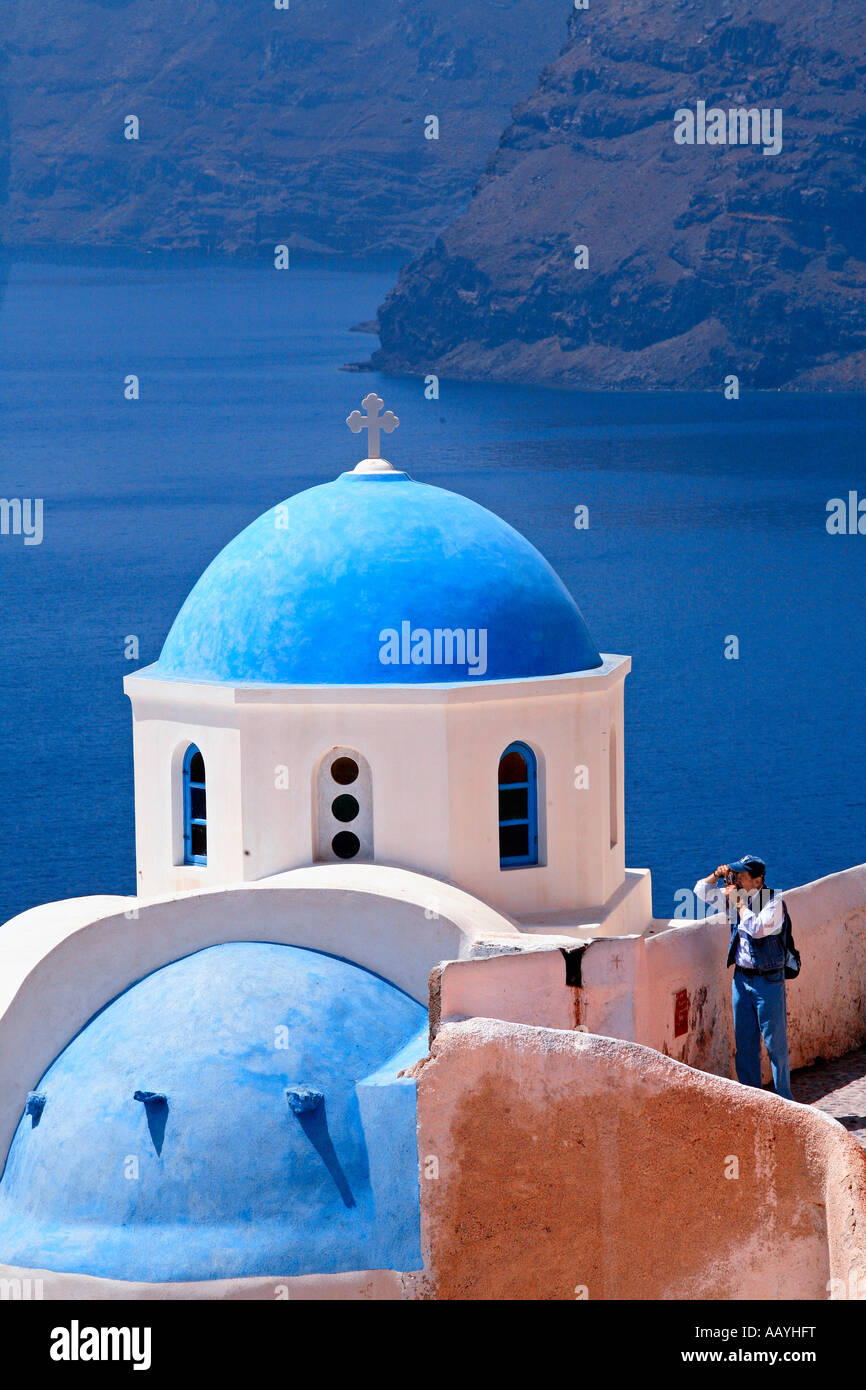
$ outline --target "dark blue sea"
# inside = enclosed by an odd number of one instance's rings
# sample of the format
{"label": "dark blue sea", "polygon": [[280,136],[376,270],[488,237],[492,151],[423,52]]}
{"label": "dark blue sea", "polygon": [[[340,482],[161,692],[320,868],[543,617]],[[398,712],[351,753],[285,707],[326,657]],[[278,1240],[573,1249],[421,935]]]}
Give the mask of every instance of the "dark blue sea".
{"label": "dark blue sea", "polygon": [[[354,466],[360,450],[343,421],[372,387],[402,418],[387,455],[417,478],[463,492],[506,518],[539,546],[572,590],[600,649],[634,657],[626,692],[627,863],[652,868],[656,914],[672,913],[675,893],[722,860],[748,851],[768,860],[770,882],[787,887],[866,860],[866,536],[830,536],[826,530],[827,501],[866,487],[863,451],[866,399],[842,396],[682,394],[569,394],[511,386],[442,385],[439,401],[426,401],[420,381],[344,373],[341,365],[366,358],[377,340],[349,330],[374,316],[395,270],[296,263],[292,270],[217,264],[13,264],[0,308],[0,497],[44,498],[44,541],[37,547],[0,535],[0,728],[0,920],[45,900],[81,894],[134,891],[131,719],[121,680],[129,669],[155,660],[177,609],[212,556],[255,516],[284,497]],[[124,377],[140,376],[141,400],[124,401]],[[139,637],[140,662],[125,660],[124,638]],[[574,528],[575,506],[589,506],[589,529]],[[727,637],[739,638],[739,660],[724,659]]]}

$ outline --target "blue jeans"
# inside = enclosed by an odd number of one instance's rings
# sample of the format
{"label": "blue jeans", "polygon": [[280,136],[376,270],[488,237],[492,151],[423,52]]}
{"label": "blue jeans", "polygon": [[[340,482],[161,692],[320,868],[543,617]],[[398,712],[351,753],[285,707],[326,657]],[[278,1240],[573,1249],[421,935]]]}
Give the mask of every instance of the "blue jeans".
{"label": "blue jeans", "polygon": [[775,1092],[782,1097],[793,1099],[790,1086],[790,1071],[787,1038],[786,994],[783,971],[774,972],[772,976],[746,975],[738,968],[734,968],[732,996],[736,1052],[736,1072],[738,1081],[746,1086],[761,1087],[761,1041],[762,1035],[770,1061]]}

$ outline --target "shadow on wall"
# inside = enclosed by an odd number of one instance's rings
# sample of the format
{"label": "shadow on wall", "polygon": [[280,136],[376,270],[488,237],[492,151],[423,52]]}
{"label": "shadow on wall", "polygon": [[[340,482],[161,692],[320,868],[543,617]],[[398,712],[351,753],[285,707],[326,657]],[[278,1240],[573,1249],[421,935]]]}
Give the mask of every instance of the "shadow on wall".
{"label": "shadow on wall", "polygon": [[[344,1171],[340,1162],[328,1129],[325,1100],[321,1093],[310,1088],[295,1088],[288,1092],[289,1107],[311,1144],[318,1154],[335,1185],[345,1206],[349,1208],[355,1207],[356,1203]],[[300,1090],[305,1094],[299,1095]]]}
{"label": "shadow on wall", "polygon": [[438,1181],[421,1182],[425,1289],[439,1299],[801,1299],[824,1300],[857,1267],[866,1274],[866,1156],[840,1125],[817,1112],[694,1070],[635,1043],[475,1018],[442,1027],[418,1082],[419,1153],[439,1155]]}

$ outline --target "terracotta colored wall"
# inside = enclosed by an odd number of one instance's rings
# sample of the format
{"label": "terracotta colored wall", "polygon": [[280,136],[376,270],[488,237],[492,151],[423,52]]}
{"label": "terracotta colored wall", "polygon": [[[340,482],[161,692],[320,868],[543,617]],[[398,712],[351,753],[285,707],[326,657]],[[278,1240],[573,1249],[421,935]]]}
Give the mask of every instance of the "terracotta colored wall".
{"label": "terracotta colored wall", "polygon": [[[722,917],[705,921],[655,921],[647,934],[595,939],[586,944],[564,936],[537,939],[535,952],[443,963],[439,973],[442,1021],[485,1016],[555,1028],[580,1027],[592,1033],[639,1042],[695,1067],[723,1076],[734,1076],[730,970],[725,966],[730,932]],[[866,1041],[866,864],[785,892],[803,962],[801,977],[788,983],[789,1045],[793,1067],[808,1065],[818,1057],[835,1058]],[[677,1010],[677,995],[684,995],[685,1010]],[[764,1057],[764,1079],[769,1081],[769,1064]]]}
{"label": "terracotta colored wall", "polygon": [[[814,1111],[691,1069],[644,1047],[607,1038],[476,1018],[443,1026],[419,1080],[419,1143],[425,1276],[417,1292],[445,1299],[574,1299],[584,1287],[590,1299],[825,1299],[830,1278],[847,1280],[853,1268],[866,1269],[866,1156],[839,1124]],[[740,1176],[726,1178],[734,1157]]]}

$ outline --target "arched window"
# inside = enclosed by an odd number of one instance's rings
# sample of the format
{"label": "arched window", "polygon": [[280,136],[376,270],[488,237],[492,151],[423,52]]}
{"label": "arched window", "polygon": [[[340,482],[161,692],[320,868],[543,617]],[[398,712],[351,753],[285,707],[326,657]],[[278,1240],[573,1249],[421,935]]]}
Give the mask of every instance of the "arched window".
{"label": "arched window", "polygon": [[343,861],[372,862],[373,856],[372,778],[369,763],[357,750],[337,747],[330,750],[320,761],[316,775],[316,826],[315,859],[320,862],[336,862]]}
{"label": "arched window", "polygon": [[498,778],[500,868],[507,868],[538,864],[537,767],[535,755],[525,743],[512,742],[500,758]]}
{"label": "arched window", "polygon": [[202,754],[195,745],[190,745],[185,752],[183,763],[183,816],[184,838],[184,864],[207,865],[207,833],[205,767]]}

